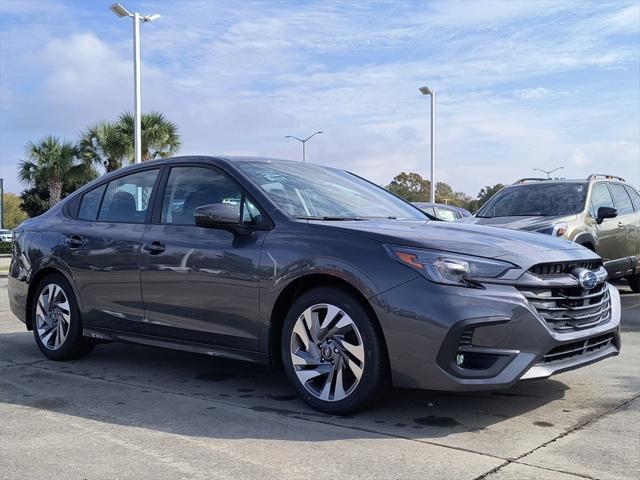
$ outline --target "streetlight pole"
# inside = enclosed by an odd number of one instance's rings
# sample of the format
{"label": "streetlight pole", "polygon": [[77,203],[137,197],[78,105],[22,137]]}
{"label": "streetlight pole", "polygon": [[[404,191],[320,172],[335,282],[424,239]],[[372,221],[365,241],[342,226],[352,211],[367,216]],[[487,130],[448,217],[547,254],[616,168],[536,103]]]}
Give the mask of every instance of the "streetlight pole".
{"label": "streetlight pole", "polygon": [[539,171],[546,174],[547,175],[547,179],[550,179],[550,174],[565,167],[561,166],[549,171],[537,168],[532,169],[535,171]]}
{"label": "streetlight pole", "polygon": [[141,150],[141,98],[140,75],[140,23],[153,21],[161,17],[159,14],[147,15],[143,16],[136,12],[130,13],[124,6],[119,3],[113,3],[110,8],[114,14],[121,18],[125,17],[129,17],[133,19],[133,39],[134,61],[134,147],[135,163],[139,163],[142,161]]}
{"label": "streetlight pole", "polygon": [[302,143],[303,163],[307,162],[306,161],[306,142],[314,136],[318,134],[322,134],[324,132],[320,131],[317,131],[305,139],[298,138],[297,136],[288,135],[283,138],[291,138],[299,141]]}
{"label": "streetlight pole", "polygon": [[430,134],[430,152],[431,174],[431,179],[430,192],[431,202],[435,202],[436,181],[435,168],[435,98],[436,95],[434,90],[424,86],[419,88],[420,93],[430,96],[430,110],[431,115]]}

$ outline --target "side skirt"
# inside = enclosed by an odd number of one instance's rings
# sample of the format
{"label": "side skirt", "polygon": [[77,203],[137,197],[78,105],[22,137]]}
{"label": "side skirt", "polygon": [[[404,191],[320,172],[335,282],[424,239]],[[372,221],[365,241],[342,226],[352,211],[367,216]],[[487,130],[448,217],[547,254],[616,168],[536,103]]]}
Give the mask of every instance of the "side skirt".
{"label": "side skirt", "polygon": [[198,343],[170,340],[164,338],[134,334],[118,331],[85,327],[83,330],[83,336],[100,340],[138,344],[155,347],[172,349],[223,358],[246,361],[255,363],[268,364],[268,356],[264,353],[248,351]]}

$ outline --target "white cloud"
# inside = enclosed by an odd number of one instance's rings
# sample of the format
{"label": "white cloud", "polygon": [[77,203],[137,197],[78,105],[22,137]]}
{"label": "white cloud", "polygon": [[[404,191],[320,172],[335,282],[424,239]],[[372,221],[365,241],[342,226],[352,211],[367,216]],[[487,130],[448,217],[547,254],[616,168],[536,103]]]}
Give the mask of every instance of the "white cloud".
{"label": "white cloud", "polygon": [[532,99],[540,99],[548,96],[554,93],[549,89],[542,87],[536,87],[534,88],[530,88],[519,90],[515,92],[515,96],[520,98],[529,100]]}

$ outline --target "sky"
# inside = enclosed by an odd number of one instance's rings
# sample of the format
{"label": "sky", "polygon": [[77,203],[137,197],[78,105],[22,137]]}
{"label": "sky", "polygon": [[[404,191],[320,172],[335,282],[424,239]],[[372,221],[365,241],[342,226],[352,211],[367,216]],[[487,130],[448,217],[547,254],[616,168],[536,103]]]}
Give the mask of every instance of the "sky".
{"label": "sky", "polygon": [[[436,90],[436,137],[437,179],[475,197],[481,187],[535,175],[533,168],[550,169],[563,165],[562,176],[581,179],[594,172],[620,175],[636,186],[640,185],[640,1],[419,1],[415,2],[279,1],[125,1],[121,2],[131,11],[162,14],[162,19],[142,25],[142,111],[160,111],[177,124],[183,143],[181,154],[256,155],[300,160],[301,146],[284,135],[305,136],[322,129],[307,145],[307,161],[343,168],[385,185],[402,170],[429,176],[429,99],[417,91],[424,84]],[[5,191],[20,192],[23,187],[16,179],[17,162],[24,157],[24,144],[50,134],[73,140],[92,122],[116,119],[121,112],[133,109],[132,20],[117,18],[109,9],[110,1],[0,0],[0,176],[5,178]]]}

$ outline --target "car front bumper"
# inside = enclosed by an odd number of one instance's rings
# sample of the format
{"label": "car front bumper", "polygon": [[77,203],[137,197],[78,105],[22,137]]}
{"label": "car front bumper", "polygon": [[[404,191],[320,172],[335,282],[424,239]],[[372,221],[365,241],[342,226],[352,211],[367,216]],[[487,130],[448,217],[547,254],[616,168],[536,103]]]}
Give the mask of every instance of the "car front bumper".
{"label": "car front bumper", "polygon": [[[488,285],[481,289],[437,285],[420,277],[376,296],[370,299],[382,326],[389,355],[394,386],[434,390],[459,391],[487,390],[507,388],[520,380],[547,377],[553,374],[580,367],[618,354],[620,349],[620,296],[613,286],[607,285],[611,307],[607,320],[593,327],[565,332],[554,331],[516,287],[508,285]],[[472,368],[461,368],[456,360],[461,352],[471,359]]]}

